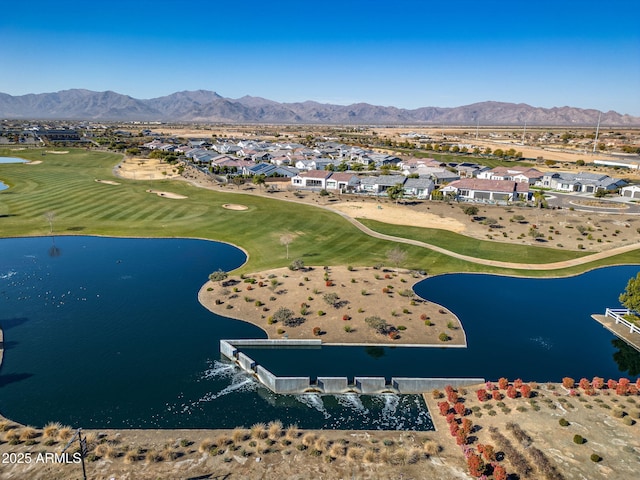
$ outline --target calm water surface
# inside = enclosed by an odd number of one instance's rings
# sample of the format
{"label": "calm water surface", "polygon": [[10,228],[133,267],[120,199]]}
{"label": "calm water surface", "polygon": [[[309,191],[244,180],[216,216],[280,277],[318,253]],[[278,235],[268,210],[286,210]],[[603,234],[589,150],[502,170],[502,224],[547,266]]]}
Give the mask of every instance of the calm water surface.
{"label": "calm water surface", "polygon": [[309,428],[385,428],[428,429],[432,424],[419,396],[324,396],[314,395],[276,396],[220,358],[219,338],[266,338],[263,331],[251,325],[212,314],[197,302],[197,292],[211,271],[235,269],[245,261],[245,254],[230,245],[194,240],[160,239],[122,239],[87,237],[0,239],[0,322],[5,334],[5,359],[0,371],[0,412],[17,421],[40,426],[52,420],[83,427],[159,427],[164,428],[231,427],[275,419]]}
{"label": "calm water surface", "polygon": [[[18,421],[38,425],[54,420],[83,427],[230,427],[277,419],[307,428],[382,428],[429,429],[431,422],[419,396],[363,396],[275,395],[219,357],[219,338],[265,338],[265,334],[255,326],[211,314],[197,302],[197,292],[209,273],[218,268],[230,270],[245,262],[245,254],[230,245],[195,240],[161,239],[122,239],[87,237],[0,239],[0,323],[5,333],[5,360],[0,370],[0,412]],[[295,350],[254,349],[246,352],[276,373],[290,375],[478,376],[493,379],[503,377],[558,381],[562,377],[637,375],[640,371],[640,355],[612,343],[615,338],[590,318],[590,314],[618,304],[616,298],[639,267],[610,267],[567,279],[533,280],[481,275],[448,275],[427,279],[416,287],[417,294],[451,308],[461,318],[468,336],[469,349],[431,349],[360,347]]]}

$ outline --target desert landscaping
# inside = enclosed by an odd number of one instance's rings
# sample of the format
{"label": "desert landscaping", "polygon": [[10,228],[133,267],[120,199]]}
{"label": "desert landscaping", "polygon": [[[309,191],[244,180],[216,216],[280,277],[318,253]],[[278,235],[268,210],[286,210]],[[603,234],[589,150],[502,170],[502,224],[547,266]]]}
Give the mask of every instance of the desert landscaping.
{"label": "desert landscaping", "polygon": [[[224,430],[88,430],[83,432],[87,439],[88,453],[86,467],[89,478],[99,479],[214,478],[286,478],[297,479],[386,478],[463,479],[486,474],[497,480],[509,478],[564,479],[634,479],[640,456],[640,403],[637,385],[626,379],[564,379],[562,383],[526,383],[519,379],[510,381],[504,378],[485,384],[455,389],[451,387],[424,393],[437,431],[421,432],[356,431],[305,431],[276,421]],[[37,454],[47,452],[59,453],[75,432],[69,427],[52,423],[39,430],[0,418],[1,450],[4,459],[9,454],[31,454],[33,463],[4,463],[0,479],[29,478],[39,480],[80,478],[80,464],[36,463]],[[71,455],[78,451],[75,442],[69,451]]]}
{"label": "desert landscaping", "polygon": [[200,290],[198,298],[205,307],[217,314],[249,322],[262,328],[270,338],[308,339],[319,338],[325,344],[371,344],[437,346],[466,346],[466,337],[459,319],[445,307],[425,300],[414,294],[412,286],[425,277],[419,273],[403,271],[380,267],[303,267],[292,263],[296,270],[285,268],[271,270],[250,275],[232,276],[217,281],[216,272]]}

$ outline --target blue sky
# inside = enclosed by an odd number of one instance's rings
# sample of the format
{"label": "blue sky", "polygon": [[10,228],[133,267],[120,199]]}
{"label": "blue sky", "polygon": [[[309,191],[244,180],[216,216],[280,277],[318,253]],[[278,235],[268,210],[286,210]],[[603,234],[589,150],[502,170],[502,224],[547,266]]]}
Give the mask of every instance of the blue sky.
{"label": "blue sky", "polygon": [[114,0],[107,2],[50,1],[32,0],[26,4],[11,3],[3,6],[0,18],[0,92],[17,95],[83,88],[99,91],[111,90],[138,98],[152,98],[184,90],[206,89],[234,99],[248,94],[285,102],[310,100],[342,104],[362,102],[406,108],[429,106],[451,107],[489,100],[522,103],[543,107],[571,106],[640,115],[640,3],[636,0],[586,1],[460,1],[436,2],[407,0],[385,1],[318,0],[311,2],[282,0],[222,2],[218,1]]}

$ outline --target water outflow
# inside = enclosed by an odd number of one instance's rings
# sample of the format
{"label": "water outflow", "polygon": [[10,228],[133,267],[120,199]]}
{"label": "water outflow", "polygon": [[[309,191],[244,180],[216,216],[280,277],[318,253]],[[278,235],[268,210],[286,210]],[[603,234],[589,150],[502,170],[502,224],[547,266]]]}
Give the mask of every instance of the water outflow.
{"label": "water outflow", "polygon": [[[315,428],[398,430],[429,430],[433,428],[427,407],[420,395],[405,395],[389,394],[363,395],[353,393],[333,394],[306,393],[291,395],[281,395],[275,394],[262,385],[254,376],[245,372],[235,364],[215,360],[209,366],[200,377],[200,382],[212,382],[218,389],[213,389],[195,401],[185,403],[175,410],[188,413],[204,402],[215,402],[223,396],[237,395],[237,401],[242,403],[242,395],[257,390],[263,400],[274,406],[283,407],[288,411],[295,412],[297,417],[311,419]],[[304,428],[303,424],[298,419],[297,424]]]}

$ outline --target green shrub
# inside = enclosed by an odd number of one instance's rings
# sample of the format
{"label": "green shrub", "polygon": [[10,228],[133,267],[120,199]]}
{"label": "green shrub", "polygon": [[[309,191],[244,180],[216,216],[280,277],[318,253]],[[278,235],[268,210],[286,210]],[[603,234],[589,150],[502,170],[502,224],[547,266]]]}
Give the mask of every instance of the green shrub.
{"label": "green shrub", "polygon": [[574,443],[580,445],[584,443],[585,441],[585,440],[581,435],[577,434],[575,436],[574,434],[573,441]]}
{"label": "green shrub", "polygon": [[445,342],[450,340],[450,338],[446,333],[442,332],[439,336],[439,340]]}
{"label": "green shrub", "polygon": [[570,424],[566,419],[562,418],[559,421],[560,426],[565,427],[569,426]]}
{"label": "green shrub", "polygon": [[404,331],[402,330],[406,330],[407,327],[402,325],[398,325],[400,326],[397,326],[397,330]]}
{"label": "green shrub", "polygon": [[595,462],[596,463],[600,462],[602,459],[598,454],[594,453],[590,456],[591,461]]}
{"label": "green shrub", "polygon": [[625,416],[622,421],[625,425],[630,426],[632,426],[635,422],[631,417],[627,416]]}

